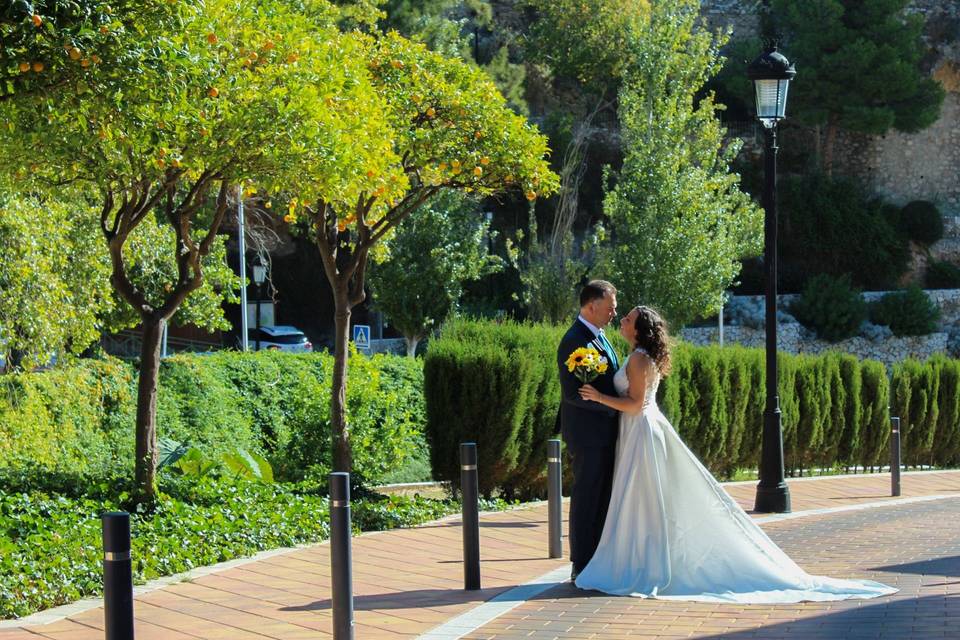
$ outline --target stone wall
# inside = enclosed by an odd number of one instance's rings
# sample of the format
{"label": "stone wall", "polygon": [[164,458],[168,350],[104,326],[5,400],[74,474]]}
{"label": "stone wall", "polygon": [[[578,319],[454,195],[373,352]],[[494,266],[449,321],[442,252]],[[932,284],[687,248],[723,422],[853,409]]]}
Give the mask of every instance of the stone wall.
{"label": "stone wall", "polygon": [[[829,351],[837,351],[854,355],[860,358],[877,360],[889,365],[911,358],[923,360],[937,353],[944,354],[947,348],[948,334],[939,332],[923,336],[898,338],[894,337],[875,342],[863,337],[856,337],[836,343],[830,343],[813,337],[800,324],[783,324],[778,326],[777,338],[778,350],[792,354],[807,353],[814,354]],[[724,327],[724,345],[737,344],[750,347],[765,347],[765,330],[742,326]],[[681,330],[681,337],[684,341],[699,345],[719,344],[719,327],[692,327]]]}
{"label": "stone wall", "polygon": [[[842,133],[837,138],[835,161],[842,172],[862,178],[879,193],[894,203],[903,204],[911,200],[923,199],[935,202],[947,217],[960,217],[960,0],[911,0],[907,12],[922,15],[925,21],[924,38],[931,51],[924,64],[948,92],[939,120],[928,129],[914,134],[908,134],[892,131],[883,136],[866,136]],[[734,37],[756,34],[759,26],[755,11],[760,2],[753,0],[701,0],[701,11],[712,27],[732,27]],[[960,258],[960,249],[951,245],[949,241],[940,252],[943,258]],[[803,72],[801,63],[797,72]]]}
{"label": "stone wall", "polygon": [[[879,340],[872,340],[865,337],[856,337],[836,343],[831,343],[817,339],[813,332],[794,322],[779,322],[777,332],[778,350],[790,353],[819,353],[833,350],[852,354],[859,357],[877,360],[889,365],[908,358],[925,359],[937,353],[947,353],[950,335],[960,323],[960,290],[929,290],[924,293],[941,308],[940,331],[925,336],[907,337],[890,337]],[[740,315],[725,313],[724,344],[738,344],[751,347],[763,347],[765,343],[765,332],[762,327],[763,319],[758,317],[748,326],[741,324],[728,324]],[[689,327],[682,330],[680,336],[685,341],[699,345],[717,344],[719,340],[719,326],[704,327]],[[734,296],[728,303],[726,310],[744,306],[760,307],[763,303],[763,296]],[[793,294],[778,295],[778,310],[787,309],[798,296]],[[888,292],[867,292],[862,295],[867,302],[873,302],[883,297]]]}

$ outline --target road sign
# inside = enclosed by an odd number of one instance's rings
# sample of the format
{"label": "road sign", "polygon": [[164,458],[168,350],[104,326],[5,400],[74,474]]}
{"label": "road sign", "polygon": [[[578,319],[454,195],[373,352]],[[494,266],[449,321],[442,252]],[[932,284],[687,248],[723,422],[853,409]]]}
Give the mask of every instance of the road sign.
{"label": "road sign", "polygon": [[362,325],[356,324],[353,328],[353,340],[355,345],[358,350],[370,351],[370,325]]}

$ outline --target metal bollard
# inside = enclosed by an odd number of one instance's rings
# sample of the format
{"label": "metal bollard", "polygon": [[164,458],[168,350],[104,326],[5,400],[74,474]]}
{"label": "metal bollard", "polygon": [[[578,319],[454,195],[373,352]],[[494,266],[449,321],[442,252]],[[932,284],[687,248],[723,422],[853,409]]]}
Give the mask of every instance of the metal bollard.
{"label": "metal bollard", "polygon": [[891,462],[890,466],[891,472],[891,496],[901,496],[901,446],[900,417],[895,416],[891,418]]}
{"label": "metal bollard", "polygon": [[548,522],[549,558],[561,558],[563,554],[562,543],[562,479],[561,456],[561,441],[557,439],[552,439],[547,441],[548,499]]}
{"label": "metal bollard", "polygon": [[330,518],[331,522],[330,539],[332,594],[333,636],[335,640],[354,640],[354,612],[352,586],[351,510],[350,509],[350,475],[344,472],[334,472],[329,475],[330,495]]}
{"label": "metal bollard", "polygon": [[130,526],[129,514],[125,512],[107,512],[102,515],[102,537],[104,554],[103,571],[105,636],[106,640],[133,640],[134,632],[133,593]]}
{"label": "metal bollard", "polygon": [[464,590],[481,590],[478,488],[477,451],[475,443],[461,443],[460,450],[461,472],[462,518],[464,573]]}

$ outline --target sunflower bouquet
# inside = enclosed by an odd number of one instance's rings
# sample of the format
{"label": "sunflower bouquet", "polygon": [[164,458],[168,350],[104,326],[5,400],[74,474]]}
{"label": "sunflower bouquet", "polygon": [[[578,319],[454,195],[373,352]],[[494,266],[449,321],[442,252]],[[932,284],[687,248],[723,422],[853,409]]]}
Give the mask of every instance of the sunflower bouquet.
{"label": "sunflower bouquet", "polygon": [[600,375],[606,372],[608,365],[607,358],[601,355],[597,349],[590,347],[581,347],[572,352],[565,362],[569,372],[573,373],[582,383],[590,383]]}

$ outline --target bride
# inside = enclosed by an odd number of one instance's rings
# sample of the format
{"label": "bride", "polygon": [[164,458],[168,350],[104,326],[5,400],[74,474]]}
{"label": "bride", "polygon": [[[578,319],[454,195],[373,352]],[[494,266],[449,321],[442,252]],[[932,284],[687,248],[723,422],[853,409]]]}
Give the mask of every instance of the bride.
{"label": "bride", "polygon": [[579,389],[582,397],[622,411],[612,495],[600,542],[595,554],[575,581],[577,587],[619,595],[713,602],[761,603],[784,603],[878,597],[898,590],[876,582],[811,576],[790,559],[735,502],[689,450],[656,405],[656,394],[661,377],[670,373],[669,339],[664,321],[654,310],[640,305],[621,320],[620,334],[636,348],[613,379],[619,396],[604,395],[588,384]]}

